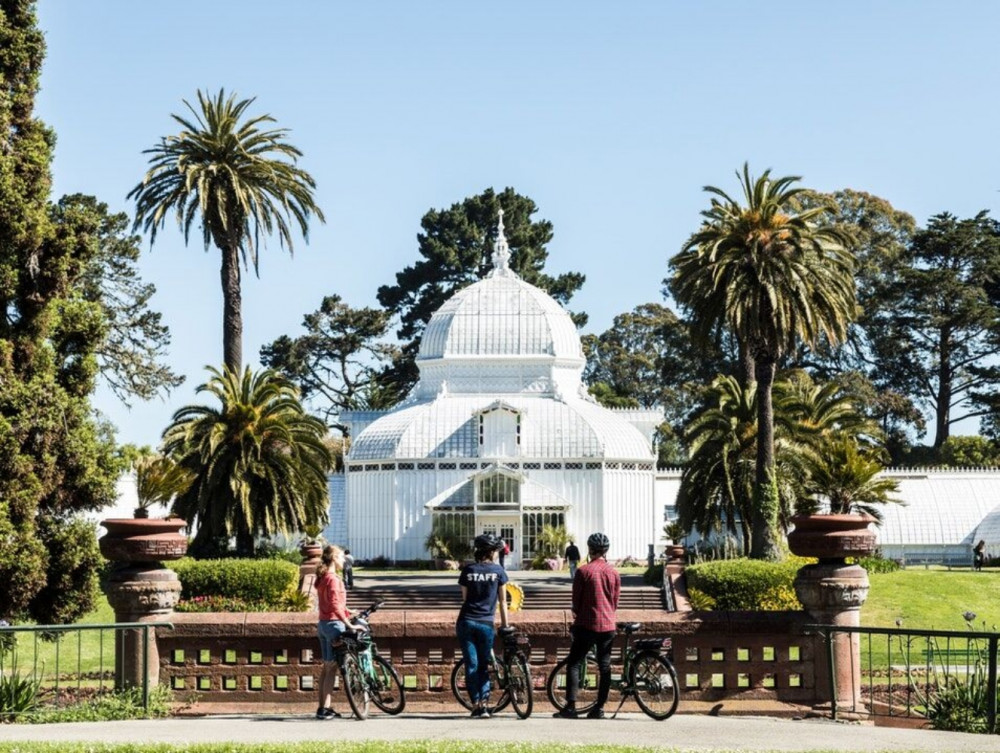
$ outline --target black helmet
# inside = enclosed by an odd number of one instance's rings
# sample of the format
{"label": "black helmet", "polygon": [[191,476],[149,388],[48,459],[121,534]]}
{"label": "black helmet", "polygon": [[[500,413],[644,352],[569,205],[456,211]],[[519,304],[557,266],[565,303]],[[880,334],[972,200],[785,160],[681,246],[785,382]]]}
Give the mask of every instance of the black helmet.
{"label": "black helmet", "polygon": [[475,538],[474,543],[474,549],[484,551],[494,551],[503,548],[503,543],[501,539],[495,535],[490,533],[483,533]]}
{"label": "black helmet", "polygon": [[587,540],[588,549],[592,552],[604,553],[610,548],[610,540],[606,535],[600,532],[597,532],[590,535]]}

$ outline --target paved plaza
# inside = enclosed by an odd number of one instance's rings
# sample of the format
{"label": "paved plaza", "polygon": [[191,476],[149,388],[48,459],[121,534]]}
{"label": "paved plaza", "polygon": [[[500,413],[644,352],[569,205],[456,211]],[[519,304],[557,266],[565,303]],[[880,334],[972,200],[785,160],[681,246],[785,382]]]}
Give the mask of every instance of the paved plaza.
{"label": "paved plaza", "polygon": [[545,714],[522,721],[507,713],[488,720],[471,720],[463,714],[404,714],[399,717],[378,716],[362,722],[351,719],[317,721],[310,715],[232,715],[161,720],[39,725],[0,725],[0,746],[11,741],[137,743],[290,743],[307,741],[418,740],[494,740],[501,750],[504,743],[516,741],[671,748],[694,751],[728,750],[751,751],[887,751],[942,752],[1000,751],[1000,736],[991,736],[890,728],[817,720],[786,720],[758,717],[717,717],[706,715],[678,715],[664,722],[653,721],[640,714],[624,714],[613,720],[556,720]]}

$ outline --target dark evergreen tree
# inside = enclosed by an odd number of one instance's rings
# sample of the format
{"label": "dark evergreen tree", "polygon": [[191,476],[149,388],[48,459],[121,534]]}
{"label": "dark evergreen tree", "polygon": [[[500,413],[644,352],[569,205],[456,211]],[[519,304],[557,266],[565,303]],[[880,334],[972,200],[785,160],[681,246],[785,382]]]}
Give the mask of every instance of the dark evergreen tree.
{"label": "dark evergreen tree", "polygon": [[35,14],[35,3],[27,0],[0,0],[0,561],[0,618],[29,618],[44,623],[72,621],[91,609],[97,593],[96,533],[93,525],[80,523],[78,513],[99,509],[113,500],[117,472],[111,435],[94,421],[89,400],[98,371],[96,351],[107,331],[101,305],[78,294],[79,285],[94,257],[93,224],[77,215],[63,216],[51,210],[49,199],[53,133],[32,114],[45,47]]}
{"label": "dark evergreen tree", "polygon": [[281,372],[299,387],[302,398],[318,410],[327,423],[343,433],[347,428],[338,422],[338,415],[345,410],[390,408],[403,396],[389,384],[380,380],[380,364],[393,361],[398,355],[398,349],[383,341],[388,332],[391,316],[387,311],[368,307],[357,309],[350,307],[337,295],[324,297],[319,309],[305,316],[302,323],[307,333],[295,338],[284,336],[261,348],[260,355],[263,366]]}

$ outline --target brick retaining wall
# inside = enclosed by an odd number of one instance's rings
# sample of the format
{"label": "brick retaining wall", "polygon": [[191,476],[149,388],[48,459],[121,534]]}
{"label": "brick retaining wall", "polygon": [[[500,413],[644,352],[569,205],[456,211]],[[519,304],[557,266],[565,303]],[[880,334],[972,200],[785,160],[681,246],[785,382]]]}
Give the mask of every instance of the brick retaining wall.
{"label": "brick retaining wall", "polygon": [[[808,705],[817,704],[825,694],[824,652],[818,637],[803,635],[803,626],[810,621],[804,612],[682,612],[618,611],[619,620],[642,622],[645,627],[638,636],[671,636],[683,700],[700,701],[743,700],[769,700]],[[266,705],[314,702],[319,671],[315,613],[172,614],[173,630],[157,629],[161,682],[192,703],[259,703]],[[381,652],[388,655],[404,679],[408,701],[437,703],[457,708],[449,686],[452,665],[461,656],[454,634],[455,611],[382,611],[373,616],[371,625]],[[539,693],[535,703],[544,702],[544,683],[553,665],[568,653],[571,613],[567,610],[539,610],[512,615],[512,623],[532,637],[531,668]],[[620,662],[620,652],[616,649],[614,663]]]}

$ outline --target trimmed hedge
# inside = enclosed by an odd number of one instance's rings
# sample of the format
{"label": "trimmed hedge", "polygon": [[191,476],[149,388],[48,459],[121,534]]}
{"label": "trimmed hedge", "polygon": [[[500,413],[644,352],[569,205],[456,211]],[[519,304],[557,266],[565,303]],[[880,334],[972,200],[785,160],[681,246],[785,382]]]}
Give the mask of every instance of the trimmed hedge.
{"label": "trimmed hedge", "polygon": [[790,557],[780,562],[772,562],[744,559],[721,560],[703,563],[687,567],[685,571],[689,592],[694,589],[702,604],[712,604],[715,610],[758,610],[769,611],[798,610],[803,608],[794,593],[793,583],[796,573],[801,567],[815,561],[804,558]]}
{"label": "trimmed hedge", "polygon": [[251,603],[265,604],[277,607],[283,604],[289,591],[297,586],[299,572],[297,567],[289,562],[277,559],[257,560],[242,559],[198,560],[186,558],[171,563],[170,567],[177,573],[182,585],[181,599],[189,600],[198,597],[217,597]]}

